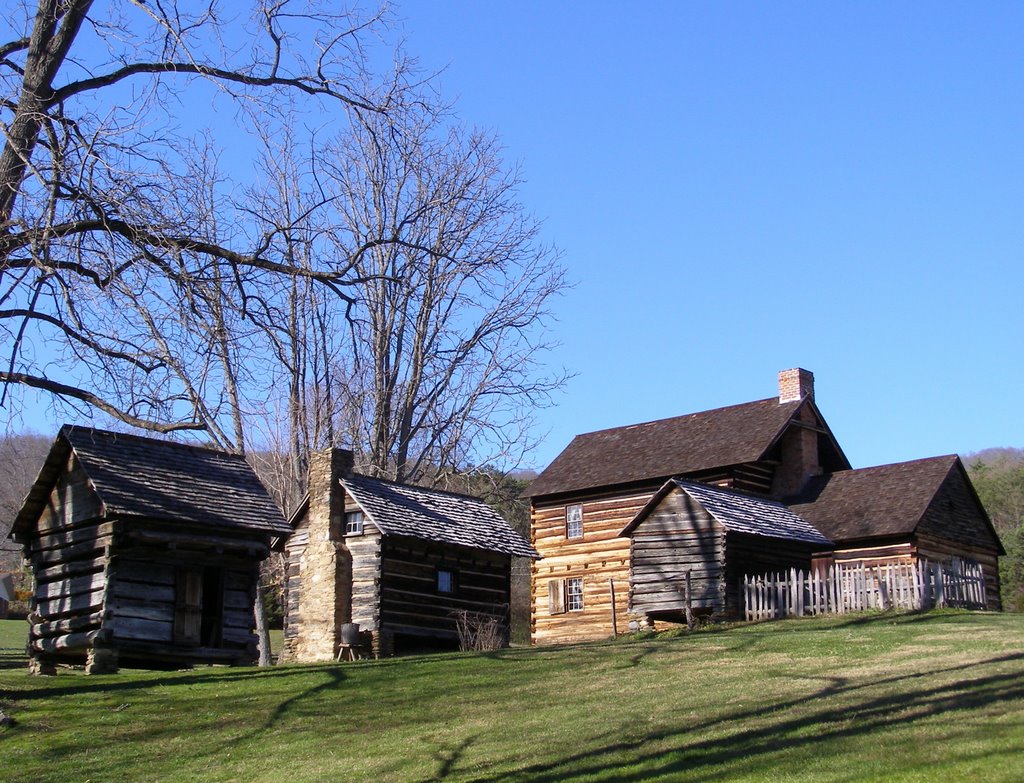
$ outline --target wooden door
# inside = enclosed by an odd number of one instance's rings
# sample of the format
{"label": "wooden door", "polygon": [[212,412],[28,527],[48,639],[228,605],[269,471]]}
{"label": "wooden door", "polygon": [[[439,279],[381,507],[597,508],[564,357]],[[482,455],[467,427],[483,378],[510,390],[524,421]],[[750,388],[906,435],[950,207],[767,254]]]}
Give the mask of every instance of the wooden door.
{"label": "wooden door", "polygon": [[199,646],[201,639],[203,608],[203,571],[199,569],[178,569],[176,577],[176,590],[174,630],[174,640],[177,644]]}

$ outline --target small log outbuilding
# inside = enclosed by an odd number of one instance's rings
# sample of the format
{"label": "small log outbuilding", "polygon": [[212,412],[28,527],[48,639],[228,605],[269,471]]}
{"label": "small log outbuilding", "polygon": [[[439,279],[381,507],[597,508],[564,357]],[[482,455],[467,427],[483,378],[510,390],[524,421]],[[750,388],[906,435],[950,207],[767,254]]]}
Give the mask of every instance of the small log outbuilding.
{"label": "small log outbuilding", "polygon": [[294,531],[284,544],[287,563],[285,635],[282,660],[304,662],[334,660],[343,650],[344,636],[358,628],[359,646],[378,656],[430,650],[456,649],[460,642],[457,618],[485,619],[495,634],[507,640],[510,617],[511,557],[536,558],[536,551],[495,511],[478,498],[383,480],[353,472],[353,452],[342,449],[330,449],[310,455],[309,494],[291,519]]}
{"label": "small log outbuilding", "polygon": [[243,457],[206,448],[81,427],[63,427],[13,524],[12,537],[22,545],[34,573],[28,646],[32,671],[51,674],[58,663],[84,664],[90,673],[116,671],[119,665],[146,668],[176,668],[201,663],[252,664],[257,652],[253,612],[260,563],[268,554],[272,537],[289,531],[286,522]]}
{"label": "small log outbuilding", "polygon": [[717,617],[738,617],[742,611],[738,587],[744,575],[798,568],[808,570],[814,552],[831,547],[831,541],[780,502],[680,479],[669,479],[620,535],[631,540],[629,608],[652,619],[684,620],[687,598],[694,613]]}

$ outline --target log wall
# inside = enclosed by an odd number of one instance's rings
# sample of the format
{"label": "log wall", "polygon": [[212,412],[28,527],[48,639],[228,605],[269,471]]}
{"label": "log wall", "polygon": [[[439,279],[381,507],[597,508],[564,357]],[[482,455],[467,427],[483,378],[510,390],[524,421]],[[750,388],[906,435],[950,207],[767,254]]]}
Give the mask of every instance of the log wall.
{"label": "log wall", "polygon": [[868,546],[849,546],[836,549],[830,558],[815,558],[816,567],[824,568],[833,563],[846,566],[863,565],[867,568],[897,564],[914,564],[924,561],[940,564],[948,563],[955,557],[972,560],[979,564],[986,580],[986,600],[988,610],[1001,611],[999,557],[993,547],[985,543],[967,543],[924,532],[920,532],[907,540],[893,543]]}
{"label": "log wall", "polygon": [[793,540],[729,532],[726,539],[727,555],[727,565],[725,575],[725,615],[732,618],[742,617],[743,609],[742,583],[744,575],[787,571],[794,568],[808,571],[811,564],[811,545]]}
{"label": "log wall", "polygon": [[[186,659],[194,655],[202,661],[218,660],[228,663],[246,663],[252,661],[257,642],[254,632],[253,608],[259,561],[224,554],[188,552],[141,547],[123,549],[113,558],[109,572],[109,626],[113,642],[122,656],[130,655],[135,651],[168,659]],[[180,625],[188,620],[183,617],[181,594],[184,574],[194,574],[200,585],[193,621],[199,625],[199,637],[183,639]],[[202,628],[204,618],[214,627]]]}
{"label": "log wall", "polygon": [[[617,535],[640,511],[669,477],[665,476],[627,488],[532,498],[531,510],[531,541],[541,558],[533,563],[531,578],[531,641],[535,644],[559,643],[606,638],[614,632],[626,632],[629,620],[630,540]],[[689,474],[688,478],[704,483],[766,495],[770,492],[776,468],[774,464],[766,462],[743,464]],[[583,611],[551,613],[549,603],[550,582],[581,577],[584,591]],[[569,540],[565,534],[566,505],[583,505],[583,538]],[[612,618],[612,585],[614,589],[614,624]]]}
{"label": "log wall", "polygon": [[23,543],[25,554],[32,566],[34,585],[31,605],[28,647],[35,670],[50,670],[55,662],[85,663],[88,648],[109,638],[109,630],[102,628],[107,599],[107,573],[115,525],[101,517],[102,507],[76,460],[72,456],[59,476],[33,532]]}
{"label": "log wall", "polygon": [[[533,562],[531,578],[532,605],[531,638],[534,645],[606,638],[613,633],[611,581],[615,589],[615,627],[624,632],[628,626],[629,575],[629,539],[618,537],[619,533],[643,507],[658,487],[651,488],[626,494],[592,498],[571,498],[563,502],[551,504],[534,503],[531,518],[531,536],[533,545],[542,559]],[[552,613],[549,604],[549,582],[579,577],[583,580],[583,611]],[[567,540],[565,526],[566,506],[578,502],[583,506],[583,537]]]}
{"label": "log wall", "polygon": [[[380,606],[381,649],[386,649],[393,641],[401,637],[431,638],[444,641],[450,646],[458,642],[454,613],[461,610],[491,615],[500,619],[506,641],[510,622],[511,559],[508,555],[428,542],[416,539],[390,537],[383,539],[381,549]],[[451,570],[455,577],[455,590],[450,595],[437,591],[437,569]]]}
{"label": "log wall", "polygon": [[[267,554],[269,541],[264,533],[216,535],[205,529],[191,531],[178,524],[135,518],[123,520],[108,518],[88,479],[72,455],[66,469],[57,477],[54,488],[35,528],[22,542],[35,575],[28,643],[35,670],[50,671],[54,663],[85,663],[90,671],[113,670],[126,661],[145,666],[150,663],[181,664],[203,661],[238,663],[253,661],[256,645],[252,610],[260,560]],[[175,636],[178,573],[203,568],[215,570],[216,594],[204,597],[216,611],[204,615],[211,644],[182,647]],[[102,657],[105,669],[93,665]]]}
{"label": "log wall", "polygon": [[630,603],[631,610],[656,618],[679,620],[685,611],[686,577],[690,573],[691,608],[701,613],[720,614],[725,610],[725,583],[726,535],[720,524],[686,493],[677,488],[665,496],[654,510],[632,531]]}

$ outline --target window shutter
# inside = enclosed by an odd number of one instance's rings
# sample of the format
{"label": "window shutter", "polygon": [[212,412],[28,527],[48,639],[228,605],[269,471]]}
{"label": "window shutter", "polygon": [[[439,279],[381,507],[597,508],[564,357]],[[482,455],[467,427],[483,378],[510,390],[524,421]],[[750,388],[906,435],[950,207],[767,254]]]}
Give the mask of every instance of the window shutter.
{"label": "window shutter", "polygon": [[564,599],[565,595],[564,586],[564,580],[551,580],[548,582],[549,592],[549,613],[553,615],[560,614],[565,612],[565,604]]}

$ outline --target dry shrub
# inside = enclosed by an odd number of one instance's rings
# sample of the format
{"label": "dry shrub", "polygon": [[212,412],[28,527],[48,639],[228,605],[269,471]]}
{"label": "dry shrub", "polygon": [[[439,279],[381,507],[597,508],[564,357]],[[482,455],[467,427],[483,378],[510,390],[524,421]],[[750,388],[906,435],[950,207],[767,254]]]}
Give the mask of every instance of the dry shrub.
{"label": "dry shrub", "polygon": [[451,613],[454,618],[459,639],[460,649],[464,651],[491,651],[503,648],[507,645],[507,629],[504,619],[504,613],[498,614],[490,614],[483,612],[474,612],[466,610],[456,610]]}

